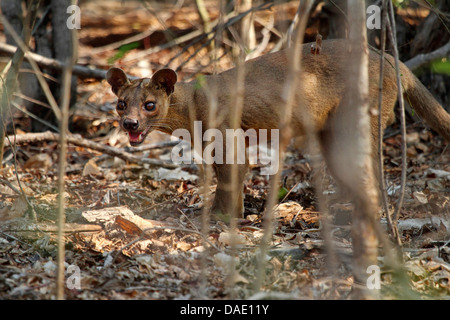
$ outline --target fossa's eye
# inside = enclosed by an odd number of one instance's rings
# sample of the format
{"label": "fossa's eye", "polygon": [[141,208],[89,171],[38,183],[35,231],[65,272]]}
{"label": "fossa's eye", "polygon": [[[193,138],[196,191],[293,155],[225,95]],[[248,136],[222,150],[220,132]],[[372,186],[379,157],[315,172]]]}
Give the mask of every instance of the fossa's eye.
{"label": "fossa's eye", "polygon": [[119,100],[117,104],[116,109],[119,111],[124,111],[127,107],[126,103],[122,100]]}
{"label": "fossa's eye", "polygon": [[152,101],[148,101],[144,103],[144,107],[146,111],[152,112],[156,110],[156,102]]}

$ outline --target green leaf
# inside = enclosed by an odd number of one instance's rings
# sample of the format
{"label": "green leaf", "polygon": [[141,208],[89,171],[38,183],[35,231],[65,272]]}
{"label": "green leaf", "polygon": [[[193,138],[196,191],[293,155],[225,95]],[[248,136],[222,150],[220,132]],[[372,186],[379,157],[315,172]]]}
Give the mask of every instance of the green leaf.
{"label": "green leaf", "polygon": [[280,200],[284,198],[289,191],[289,190],[283,187],[281,187],[278,192],[278,199]]}
{"label": "green leaf", "polygon": [[205,76],[200,74],[201,75],[196,76],[196,80],[197,80],[194,86],[194,87],[196,90],[202,88],[205,84],[206,81]]}
{"label": "green leaf", "polygon": [[431,63],[431,71],[434,73],[436,73],[448,75],[450,76],[450,61],[444,58],[444,59],[437,60]]}
{"label": "green leaf", "polygon": [[137,42],[131,42],[133,43],[126,44],[120,47],[119,48],[116,54],[112,57],[111,57],[107,60],[108,64],[112,65],[116,61],[119,59],[120,59],[128,52],[139,47],[141,43]]}

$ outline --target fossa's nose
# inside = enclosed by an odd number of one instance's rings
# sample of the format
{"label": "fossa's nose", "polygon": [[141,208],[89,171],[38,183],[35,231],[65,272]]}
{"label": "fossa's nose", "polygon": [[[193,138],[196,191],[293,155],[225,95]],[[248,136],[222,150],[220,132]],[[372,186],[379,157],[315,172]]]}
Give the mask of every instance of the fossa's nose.
{"label": "fossa's nose", "polygon": [[137,119],[133,119],[128,118],[124,119],[123,124],[124,129],[133,131],[138,129],[139,127],[139,121]]}

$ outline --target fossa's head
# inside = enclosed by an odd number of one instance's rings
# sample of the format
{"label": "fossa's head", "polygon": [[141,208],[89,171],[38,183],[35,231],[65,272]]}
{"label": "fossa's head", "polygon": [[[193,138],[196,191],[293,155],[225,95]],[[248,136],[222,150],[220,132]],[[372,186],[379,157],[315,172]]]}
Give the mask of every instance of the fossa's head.
{"label": "fossa's head", "polygon": [[135,145],[141,144],[149,133],[155,129],[159,129],[165,132],[166,121],[169,105],[169,97],[173,92],[177,77],[175,71],[168,69],[162,69],[156,72],[152,78],[143,78],[135,80],[130,80],[127,76],[124,71],[118,68],[111,68],[107,73],[106,78],[114,93],[118,98],[116,109],[120,117],[120,127],[128,133],[130,144]]}

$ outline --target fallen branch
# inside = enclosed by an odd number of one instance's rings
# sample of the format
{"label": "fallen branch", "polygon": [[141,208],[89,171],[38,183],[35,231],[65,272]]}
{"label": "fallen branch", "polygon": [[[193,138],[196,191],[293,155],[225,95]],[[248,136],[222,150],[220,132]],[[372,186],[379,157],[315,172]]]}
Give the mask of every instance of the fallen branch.
{"label": "fallen branch", "polygon": [[424,54],[420,54],[413,58],[405,62],[405,64],[409,69],[414,70],[419,68],[424,65],[428,64],[434,60],[441,58],[448,57],[450,56],[450,42],[436,50],[429,53]]}
{"label": "fallen branch", "polygon": [[[91,141],[87,139],[83,138],[79,135],[67,135],[67,141],[68,143],[94,150],[113,156],[118,157],[126,161],[136,163],[147,164],[158,167],[163,167],[173,169],[179,167],[176,165],[166,161],[155,159],[141,158],[119,149],[106,145]],[[59,134],[48,131],[41,133],[31,133],[9,136],[9,139],[5,139],[4,144],[7,147],[16,144],[23,144],[47,141],[59,141]]]}
{"label": "fallen branch", "polygon": [[[10,231],[18,232],[31,233],[41,232],[48,233],[58,233],[58,228],[55,224],[45,223],[33,223],[28,220],[24,219],[17,219],[13,221],[1,227],[3,227],[2,233]],[[79,233],[85,233],[98,232],[102,231],[102,227],[97,225],[88,224],[66,223],[64,225],[64,234]],[[26,236],[21,236],[26,238]]]}
{"label": "fallen branch", "polygon": [[183,140],[169,140],[167,141],[163,141],[155,143],[142,145],[141,146],[131,147],[128,146],[122,149],[124,152],[133,153],[146,151],[150,150],[166,148],[171,147],[173,147],[180,144],[181,143],[186,143],[188,142],[183,142]]}
{"label": "fallen branch", "polygon": [[[66,223],[64,225],[64,234],[73,233],[97,232],[103,231],[102,230],[101,226],[94,225],[88,224]],[[47,224],[41,223],[43,224],[36,224],[34,230],[37,231],[45,232],[50,233],[58,233],[57,226],[53,224]],[[22,231],[20,230],[14,230],[17,231]],[[29,227],[32,229],[32,226]],[[30,230],[25,230],[28,231]]]}
{"label": "fallen branch", "polygon": [[[64,63],[60,61],[34,53],[28,51],[25,55],[25,59],[29,61],[31,60],[37,63],[40,67],[44,67],[49,69],[54,70],[62,71],[64,67]],[[81,78],[86,78],[105,79],[106,74],[107,70],[97,69],[85,66],[79,65],[74,65],[72,74],[79,76]],[[0,53],[7,54],[11,56],[17,51],[17,47],[4,43],[0,43]]]}

